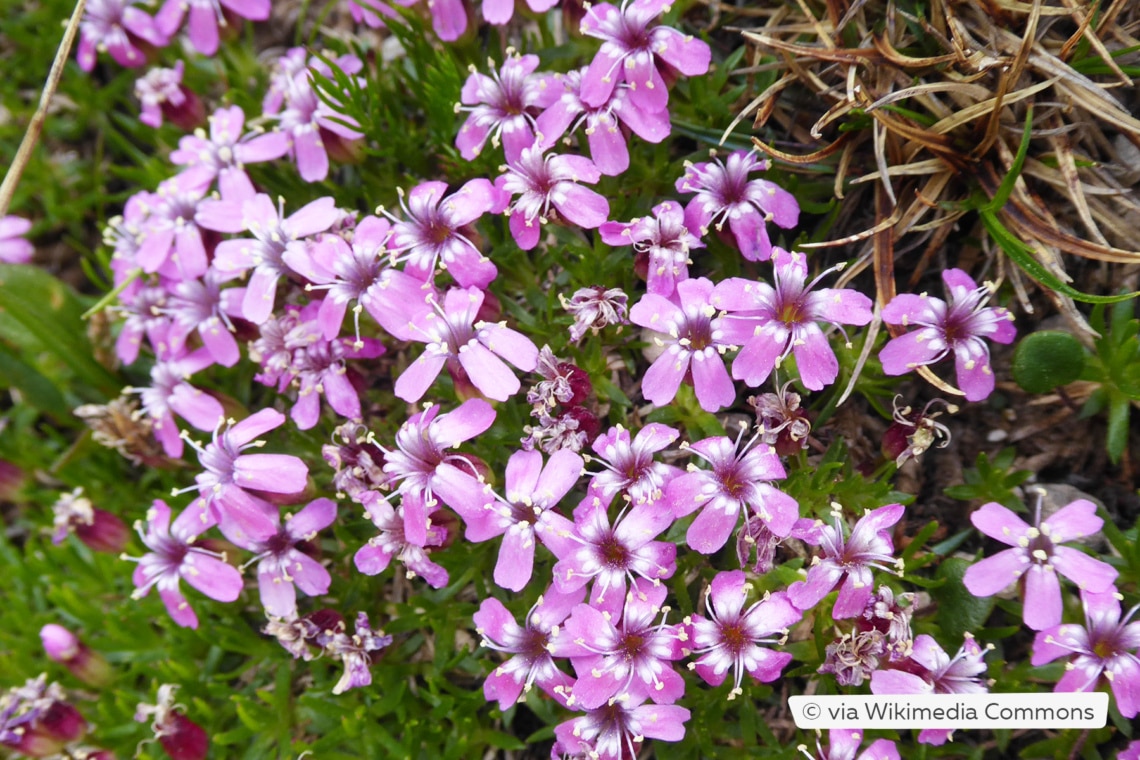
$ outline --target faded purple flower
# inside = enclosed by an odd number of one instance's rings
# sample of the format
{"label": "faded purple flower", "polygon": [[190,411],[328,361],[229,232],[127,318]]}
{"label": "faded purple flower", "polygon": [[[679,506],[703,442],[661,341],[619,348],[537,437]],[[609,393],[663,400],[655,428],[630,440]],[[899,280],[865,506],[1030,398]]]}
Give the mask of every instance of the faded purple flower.
{"label": "faded purple flower", "polygon": [[184,61],[178,60],[172,68],[154,67],[135,82],[134,93],[141,106],[139,121],[156,129],[162,126],[165,117],[184,131],[191,131],[206,122],[205,108],[200,98],[182,83]]}
{"label": "faded purple flower", "polygon": [[651,25],[654,19],[670,7],[667,0],[626,0],[620,7],[607,3],[590,5],[580,25],[581,33],[604,41],[583,78],[582,98],[588,105],[600,106],[607,101],[616,85],[623,81],[629,83],[632,102],[646,112],[655,113],[665,110],[668,102],[668,90],[662,75],[675,69],[687,77],[698,76],[707,72],[711,61],[711,50],[707,44],[670,27]]}
{"label": "faded purple flower", "polygon": [[888,529],[900,520],[905,510],[901,504],[891,504],[867,512],[856,523],[849,536],[845,538],[838,504],[833,504],[833,526],[820,521],[801,520],[791,535],[822,548],[822,555],[813,559],[805,580],[795,582],[788,587],[789,600],[800,610],[807,611],[817,604],[843,580],[832,614],[835,620],[861,615],[873,594],[872,568],[891,573],[892,567],[901,568],[902,561],[893,558],[893,543]]}
{"label": "faded purple flower", "polygon": [[761,440],[773,446],[781,456],[791,456],[807,446],[807,439],[811,432],[811,422],[805,410],[801,408],[801,395],[789,389],[793,381],[788,381],[778,388],[776,393],[764,393],[747,399],[755,411],[756,419],[761,431]]}
{"label": "faded purple flower", "polygon": [[52,538],[53,543],[57,545],[63,542],[68,535],[74,532],[78,539],[94,551],[116,554],[122,551],[129,541],[129,529],[117,515],[95,507],[85,495],[83,488],[77,488],[70,493],[62,494],[52,506],[54,531]]}
{"label": "faded purple flower", "polygon": [[821,674],[834,674],[837,684],[844,686],[861,686],[868,677],[878,669],[880,661],[888,654],[886,638],[881,632],[875,629],[845,632],[826,646],[824,663],[816,671]]}
{"label": "faded purple flower", "polygon": [[156,586],[162,600],[173,620],[182,627],[197,628],[198,619],[179,587],[182,579],[209,598],[224,602],[235,602],[244,586],[239,570],[226,562],[224,556],[193,545],[196,538],[213,524],[211,520],[203,520],[200,510],[186,508],[171,524],[171,510],[162,500],[155,500],[147,515],[145,533],[142,521],[136,522],[136,529],[150,552],[140,558],[123,557],[138,562],[133,575],[135,589],[131,598],[140,599]]}
{"label": "faded purple flower", "polygon": [[957,382],[968,401],[979,401],[988,397],[995,385],[988,347],[983,337],[1007,345],[1017,336],[1012,314],[1004,308],[984,306],[994,291],[990,283],[980,287],[961,269],[949,269],[942,272],[948,302],[925,294],[898,294],[882,310],[883,321],[889,325],[914,326],[920,328],[890,340],[879,354],[886,375],[901,375],[923,365],[930,365],[953,353],[955,359]]}
{"label": "faded purple flower", "polygon": [[706,278],[684,280],[676,284],[678,304],[653,293],[646,293],[630,311],[630,321],[654,332],[653,341],[662,351],[642,378],[642,392],[646,399],[658,406],[665,406],[673,400],[682,382],[690,378],[701,408],[712,413],[732,404],[736,397],[736,389],[724,365],[723,354],[734,346],[723,330],[724,319],[716,317],[717,309],[712,304],[714,284]]}
{"label": "faded purple flower", "polygon": [[774,285],[734,277],[718,283],[711,300],[713,306],[731,313],[720,320],[726,341],[742,346],[733,363],[732,376],[752,387],[760,386],[789,355],[794,355],[801,380],[808,389],[818,391],[835,381],[839,371],[839,363],[818,321],[837,325],[866,325],[872,320],[872,303],[865,295],[850,289],[814,288],[822,278],[839,268],[825,270],[810,283],[806,283],[808,272],[806,260],[802,253],[789,253],[777,247],[771,250]]}
{"label": "faded purple flower", "polygon": [[586,229],[595,229],[608,219],[609,203],[603,196],[577,183],[582,182],[593,184],[599,181],[601,174],[593,162],[582,156],[567,154],[555,154],[544,156],[541,146],[535,145],[522,149],[517,159],[508,159],[508,165],[500,168],[505,172],[496,179],[495,186],[506,197],[518,196],[509,208],[510,217],[509,228],[520,249],[530,250],[538,244],[541,226],[550,220],[553,210],[570,223]]}
{"label": "faded purple flower", "polygon": [[747,522],[751,522],[754,514],[777,538],[787,537],[799,516],[799,507],[797,501],[770,485],[770,481],[784,479],[786,473],[774,449],[763,443],[757,445],[757,435],[741,446],[746,428],[742,428],[735,442],[724,436],[705,439],[684,447],[711,464],[711,470],[693,469],[669,482],[665,489],[665,500],[678,520],[698,510],[702,511],[689,527],[686,538],[689,547],[703,554],[712,554],[724,546],[739,522],[740,514],[745,513]]}
{"label": "faded purple flower", "polygon": [[162,684],[158,687],[155,704],[141,703],[137,706],[134,718],[137,722],[144,723],[150,720],[150,727],[155,737],[170,757],[180,760],[205,760],[209,750],[209,737],[203,728],[186,717],[183,712],[185,707],[175,703],[175,691],[179,688],[177,684]]}
{"label": "faded purple flower", "polygon": [[340,425],[333,430],[333,443],[322,446],[322,457],[334,469],[333,482],[338,498],[348,497],[359,503],[365,503],[365,494],[373,490],[380,490],[388,481],[382,469],[384,453],[376,443],[374,434],[361,423],[349,421]]}
{"label": "faded purple flower", "polygon": [[744,608],[750,588],[743,571],[717,573],[706,593],[709,619],[695,614],[684,621],[692,630],[691,654],[700,656],[688,666],[710,685],[719,686],[731,670],[734,677],[734,686],[728,696],[729,701],[743,693],[741,683],[745,672],[759,682],[767,683],[776,680],[793,656],[789,653],[775,651],[761,644],[784,643],[790,627],[802,618],[802,613],[792,605],[784,592],[768,595]]}
{"label": "faded purple flower", "polygon": [[356,619],[354,632],[350,637],[342,625],[327,638],[324,645],[326,654],[341,661],[345,669],[341,677],[331,690],[334,695],[342,694],[349,689],[370,685],[372,681],[370,668],[373,654],[391,644],[393,637],[371,629],[367,613],[359,612]]}
{"label": "faded purple flower", "polygon": [[575,343],[580,342],[588,330],[596,335],[603,328],[610,325],[621,325],[627,323],[627,312],[628,296],[619,288],[605,288],[601,286],[592,286],[576,290],[569,300],[560,295],[562,307],[574,317],[574,323],[569,329],[571,340]]}
{"label": "faded purple flower", "polygon": [[675,201],[666,201],[653,207],[652,215],[633,220],[629,223],[607,222],[598,229],[606,245],[617,246],[632,245],[636,253],[647,257],[647,292],[670,299],[676,291],[678,282],[688,279],[689,252],[693,248],[706,247],[685,225],[683,208]]}
{"label": "faded purple flower", "polygon": [[1122,616],[1121,595],[1113,588],[1101,594],[1082,589],[1081,598],[1086,624],[1063,624],[1038,632],[1033,645],[1032,665],[1041,666],[1060,657],[1070,657],[1065,673],[1054,688],[1054,692],[1073,692],[1092,691],[1104,675],[1116,699],[1117,708],[1124,717],[1133,718],[1140,712],[1140,657],[1137,652],[1140,647],[1140,621],[1132,621],[1139,607],[1134,607]]}
{"label": "faded purple flower", "polygon": [[553,659],[566,635],[563,624],[571,611],[585,597],[583,588],[564,594],[554,588],[548,588],[524,616],[524,623],[521,627],[502,603],[494,598],[484,599],[474,617],[477,632],[482,638],[482,646],[513,656],[495,668],[484,682],[483,690],[487,701],[497,701],[501,710],[507,710],[517,702],[522,701],[535,685],[565,706],[574,679],[557,668]]}
{"label": "faded purple flower", "polygon": [[738,248],[746,260],[765,261],[771,257],[772,247],[766,227],[768,220],[787,230],[798,224],[799,206],[793,195],[771,181],[760,179],[748,180],[749,172],[768,169],[768,161],[755,158],[755,151],[738,151],[730,154],[726,164],[718,160],[687,165],[685,173],[676,183],[677,192],[697,194],[685,208],[685,223],[694,235],[705,236],[711,227],[722,233],[726,221]]}
{"label": "faded purple flower", "polygon": [[456,144],[462,157],[470,162],[480,154],[489,138],[494,147],[498,147],[501,140],[507,162],[513,165],[518,161],[524,149],[535,144],[535,119],[529,109],[543,109],[554,103],[562,93],[550,74],[534,74],[540,62],[537,55],[520,56],[508,50],[508,56],[498,73],[494,69],[494,63],[490,61],[491,77],[477,72],[473,67],[462,89],[460,103],[456,104],[456,112],[468,112],[468,116],[457,137]]}
{"label": "faded purple flower", "polygon": [[949,444],[951,436],[948,426],[936,420],[944,413],[939,410],[931,410],[939,404],[943,405],[948,413],[953,414],[958,411],[958,407],[938,398],[932,399],[920,410],[915,410],[908,406],[899,409],[898,402],[901,397],[897,394],[893,400],[893,417],[894,421],[883,435],[881,446],[884,455],[893,460],[900,467],[908,460],[920,456],[933,445],[943,449]]}
{"label": "faded purple flower", "polygon": [[1058,572],[1083,589],[1098,594],[1112,588],[1119,573],[1111,565],[1061,543],[1099,533],[1104,521],[1096,515],[1096,506],[1088,500],[1077,499],[1042,521],[1040,500],[1037,506],[1034,526],[1030,526],[1009,509],[995,502],[987,503],[971,515],[971,522],[984,534],[1012,547],[973,564],[967,569],[962,581],[971,594],[982,597],[992,596],[1024,576],[1024,622],[1028,627],[1039,631],[1062,623],[1063,602]]}
{"label": "faded purple flower", "polygon": [[589,375],[575,364],[561,360],[555,356],[547,344],[539,352],[535,370],[544,379],[535,384],[527,394],[527,402],[532,405],[532,416],[551,411],[559,405],[573,406],[580,405],[593,389]]}

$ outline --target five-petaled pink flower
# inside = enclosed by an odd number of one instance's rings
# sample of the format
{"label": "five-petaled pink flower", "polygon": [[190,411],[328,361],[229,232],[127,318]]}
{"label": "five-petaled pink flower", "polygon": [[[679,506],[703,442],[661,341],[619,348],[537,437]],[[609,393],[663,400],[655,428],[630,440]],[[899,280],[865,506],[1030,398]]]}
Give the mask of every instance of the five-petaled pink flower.
{"label": "five-petaled pink flower", "polygon": [[161,47],[167,45],[167,38],[155,25],[154,19],[137,6],[141,0],[90,0],[86,6],[85,13],[80,25],[80,40],[77,53],[79,65],[85,71],[92,71],[95,65],[97,51],[107,51],[119,65],[130,68],[141,67],[146,61],[143,45]]}
{"label": "five-petaled pink flower", "polygon": [[777,247],[772,249],[773,285],[739,278],[731,278],[718,284],[711,299],[713,306],[730,312],[721,322],[726,341],[739,344],[742,348],[733,363],[732,376],[752,387],[760,386],[788,355],[794,355],[801,380],[808,389],[820,390],[835,381],[839,371],[838,360],[818,322],[862,326],[872,320],[872,303],[865,295],[850,289],[814,288],[821,278],[833,270],[826,270],[807,284],[808,267],[803,253],[790,253]]}
{"label": "five-petaled pink flower", "polygon": [[738,151],[731,154],[725,164],[718,160],[687,165],[684,175],[676,181],[677,192],[697,194],[685,207],[686,224],[694,235],[706,235],[711,227],[722,233],[726,221],[741,255],[751,261],[764,261],[770,259],[772,246],[765,224],[770,221],[785,229],[794,227],[798,223],[799,206],[794,196],[771,181],[760,179],[749,180],[748,176],[752,171],[768,169],[768,161],[756,158],[753,151]]}
{"label": "five-petaled pink flower", "polygon": [[1138,608],[1134,607],[1122,617],[1121,598],[1116,589],[1112,588],[1104,593],[1080,592],[1087,624],[1062,624],[1037,633],[1033,646],[1032,665],[1040,666],[1064,656],[1071,656],[1064,675],[1053,689],[1057,692],[1073,692],[1092,691],[1103,676],[1108,682],[1116,699],[1117,708],[1126,718],[1134,718],[1140,711],[1140,657],[1136,654],[1140,644],[1140,621],[1132,622]]}
{"label": "five-petaled pink flower", "polygon": [[269,18],[272,0],[167,0],[155,16],[155,27],[168,37],[172,37],[182,25],[185,17],[189,15],[188,36],[196,51],[210,57],[217,52],[219,41],[219,27],[228,25],[227,15],[240,17],[255,21],[263,21]]}
{"label": "five-petaled pink flower", "polygon": [[1076,583],[1080,588],[1095,593],[1105,592],[1113,586],[1118,574],[1113,567],[1074,548],[1060,545],[1064,542],[1099,533],[1104,521],[1096,515],[1096,506],[1088,500],[1077,499],[1042,521],[1040,502],[1037,507],[1034,526],[1030,526],[1009,509],[995,502],[986,504],[971,515],[971,522],[984,534],[1012,547],[968,567],[962,581],[971,594],[982,597],[994,595],[1024,576],[1024,623],[1035,631],[1058,625],[1062,621],[1063,604],[1058,572]]}
{"label": "five-petaled pink flower", "polygon": [[707,591],[709,618],[694,614],[684,621],[691,629],[691,653],[700,657],[688,666],[710,685],[719,686],[731,670],[734,676],[734,685],[728,696],[729,701],[742,693],[741,683],[745,672],[761,683],[775,681],[792,658],[791,653],[774,651],[760,644],[782,643],[790,627],[801,619],[802,613],[794,607],[783,592],[767,595],[745,608],[749,588],[744,571],[718,572]]}
{"label": "five-petaled pink flower", "polygon": [[[684,223],[684,211],[677,201],[666,201],[653,207],[651,215],[627,223],[607,222],[598,229],[605,244],[612,246],[632,245],[636,253],[647,257],[647,287],[649,292],[666,298],[673,297],[679,282],[688,279],[689,252],[692,248],[705,247],[701,240],[690,232]],[[635,258],[635,268],[641,263]]]}
{"label": "five-petaled pink flower", "polygon": [[1012,314],[1004,308],[985,306],[993,290],[988,284],[980,287],[961,269],[947,269],[941,274],[946,287],[948,301],[924,294],[898,294],[882,310],[883,321],[887,324],[919,328],[891,340],[881,351],[879,357],[886,375],[901,375],[923,365],[930,365],[954,353],[958,385],[968,401],[979,401],[989,397],[995,385],[989,350],[983,338],[1006,344],[1011,343],[1016,335]]}
{"label": "five-petaled pink flower", "polygon": [[491,77],[472,70],[462,89],[460,103],[456,105],[457,112],[468,112],[468,116],[457,137],[456,144],[462,157],[470,161],[481,153],[488,139],[497,148],[501,141],[508,164],[517,162],[523,149],[531,147],[535,142],[535,117],[529,109],[543,109],[555,102],[562,92],[550,74],[534,74],[540,62],[537,55],[509,55],[498,72],[492,68]]}
{"label": "five-petaled pink flower", "polygon": [[597,107],[605,104],[616,86],[623,81],[629,84],[633,103],[647,112],[656,113],[666,109],[668,102],[668,90],[662,74],[675,69],[685,76],[698,76],[707,73],[711,59],[711,50],[707,44],[667,26],[651,26],[653,20],[668,8],[670,0],[624,0],[620,8],[607,2],[591,5],[581,22],[580,32],[604,42],[584,75],[581,96],[586,104]]}
{"label": "five-petaled pink flower", "polygon": [[649,695],[635,690],[630,699],[608,702],[583,715],[564,722],[555,728],[556,741],[552,750],[552,757],[590,758],[594,760],[623,760],[637,757],[646,738],[672,742],[682,741],[685,734],[685,722],[692,716],[689,710],[676,705],[644,704]]}

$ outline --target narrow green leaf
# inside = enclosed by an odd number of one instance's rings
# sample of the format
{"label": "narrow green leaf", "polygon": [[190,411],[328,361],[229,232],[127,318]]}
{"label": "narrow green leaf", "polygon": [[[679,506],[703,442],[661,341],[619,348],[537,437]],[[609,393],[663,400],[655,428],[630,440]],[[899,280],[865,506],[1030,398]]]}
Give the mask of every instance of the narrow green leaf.
{"label": "narrow green leaf", "polygon": [[984,212],[995,212],[1001,210],[1005,205],[1011,193],[1020,174],[1026,158],[1031,140],[1033,115],[1033,109],[1030,105],[1027,110],[1026,119],[1022,137],[1019,147],[1009,171],[998,188],[991,200],[983,206],[980,210]]}

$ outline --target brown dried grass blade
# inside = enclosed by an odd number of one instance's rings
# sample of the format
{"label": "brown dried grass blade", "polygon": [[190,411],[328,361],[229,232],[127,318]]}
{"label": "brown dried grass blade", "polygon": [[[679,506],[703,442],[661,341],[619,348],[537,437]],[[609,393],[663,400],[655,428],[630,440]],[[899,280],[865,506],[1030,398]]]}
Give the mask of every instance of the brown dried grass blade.
{"label": "brown dried grass blade", "polygon": [[851,133],[843,133],[835,141],[821,149],[812,153],[804,155],[797,155],[784,152],[766,144],[758,138],[753,137],[752,142],[757,149],[773,157],[788,163],[801,165],[817,163],[838,151],[851,138]]}

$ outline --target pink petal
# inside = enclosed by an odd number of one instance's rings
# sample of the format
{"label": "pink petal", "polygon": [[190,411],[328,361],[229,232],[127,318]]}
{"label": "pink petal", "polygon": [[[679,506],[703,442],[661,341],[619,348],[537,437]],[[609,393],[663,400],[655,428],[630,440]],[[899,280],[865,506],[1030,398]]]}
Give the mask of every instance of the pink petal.
{"label": "pink petal", "polygon": [[267,408],[259,411],[232,426],[226,434],[229,441],[239,446],[244,446],[267,432],[283,425],[285,421],[285,416],[273,408]]}
{"label": "pink petal", "polygon": [[565,219],[585,229],[596,229],[609,218],[609,202],[601,195],[583,186],[568,182],[559,182],[552,196],[553,204]]}
{"label": "pink petal", "polygon": [[218,17],[212,6],[192,2],[189,9],[188,35],[196,50],[206,56],[212,56],[216,53],[219,41],[218,26]]}
{"label": "pink petal", "polygon": [[241,575],[237,569],[222,560],[196,552],[190,552],[183,561],[181,574],[188,584],[210,598],[224,602],[231,602],[237,599],[244,585]]}
{"label": "pink petal", "polygon": [[658,357],[645,373],[642,382],[642,393],[646,399],[658,406],[665,406],[674,399],[681,383],[689,368],[690,352],[678,350],[675,346],[671,346]]}
{"label": "pink petal", "polygon": [[707,73],[711,60],[711,50],[706,43],[669,27],[659,26],[654,29],[650,35],[652,49],[655,54],[686,76],[698,76]]}
{"label": "pink petal", "polygon": [[724,546],[739,521],[740,510],[738,505],[733,509],[727,511],[714,506],[708,506],[701,512],[690,526],[686,536],[686,541],[689,547],[696,551],[706,555],[714,553]]}
{"label": "pink petal", "polygon": [[995,502],[989,502],[971,514],[970,519],[973,525],[985,535],[1011,546],[1018,546],[1021,538],[1026,537],[1030,527],[1011,510]]}
{"label": "pink petal", "polygon": [[410,403],[414,403],[420,400],[442,370],[447,361],[447,355],[438,353],[430,347],[400,375],[395,384],[394,389],[396,396]]}
{"label": "pink petal", "polygon": [[266,572],[258,572],[258,579],[259,592],[262,605],[267,615],[278,617],[288,617],[294,615],[296,611],[296,590],[293,584],[284,580],[277,574]]}
{"label": "pink petal", "polygon": [[1061,623],[1063,610],[1060,583],[1055,572],[1040,565],[1032,564],[1026,573],[1025,592],[1023,610],[1023,620],[1028,627],[1034,630],[1042,630]]}
{"label": "pink petal", "polygon": [[813,323],[801,327],[795,334],[793,341],[793,352],[803,384],[810,390],[818,391],[833,383],[838,375],[839,364],[830,344],[818,326]]}
{"label": "pink petal", "polygon": [[1096,534],[1103,528],[1103,519],[1096,515],[1096,505],[1087,499],[1077,499],[1042,521],[1042,526],[1048,526],[1047,536],[1055,543],[1065,542],[1077,538]]}
{"label": "pink petal", "polygon": [[519,391],[520,381],[501,359],[478,342],[473,341],[460,349],[459,361],[475,386],[482,393],[493,400],[505,401]]}
{"label": "pink petal", "polygon": [[276,273],[267,267],[256,267],[250,277],[242,304],[242,313],[245,319],[259,325],[267,321],[273,312],[277,285],[279,277]]}
{"label": "pink petal", "polygon": [[504,536],[493,575],[495,583],[508,590],[517,592],[524,589],[532,577],[535,548],[535,540],[532,530],[508,530]]}
{"label": "pink petal", "polygon": [[1113,588],[1118,574],[1116,569],[1104,562],[1093,558],[1076,549],[1063,546],[1056,546],[1051,561],[1057,571],[1078,585],[1080,589],[1096,593],[1106,592]]}
{"label": "pink petal", "polygon": [[170,589],[160,589],[159,594],[168,612],[175,623],[182,627],[194,629],[198,628],[198,618],[180,590],[176,588]]}
{"label": "pink petal", "polygon": [[274,493],[291,494],[301,492],[307,486],[308,470],[304,462],[296,456],[278,454],[248,454],[237,457],[234,467],[234,480],[240,487]]}
{"label": "pink petal", "polygon": [[918,366],[934,363],[943,353],[943,349],[932,342],[938,335],[934,329],[920,329],[890,340],[880,352],[879,357],[885,374],[895,376],[905,374]]}

